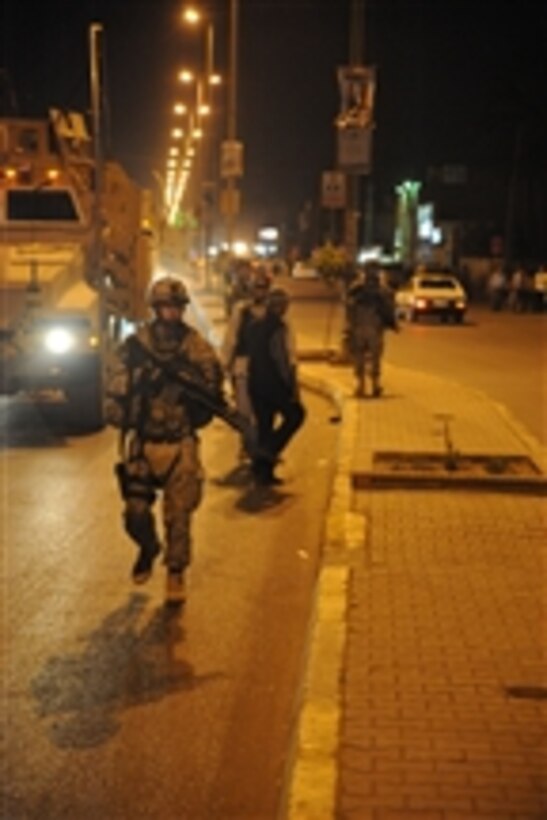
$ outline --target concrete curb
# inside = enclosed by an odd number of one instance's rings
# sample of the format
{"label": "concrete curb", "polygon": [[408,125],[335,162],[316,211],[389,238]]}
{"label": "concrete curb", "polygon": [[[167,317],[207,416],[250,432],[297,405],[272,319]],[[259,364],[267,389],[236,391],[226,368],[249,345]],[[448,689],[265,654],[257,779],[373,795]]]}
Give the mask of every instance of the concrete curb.
{"label": "concrete curb", "polygon": [[342,679],[347,638],[347,601],[351,577],[353,556],[364,546],[365,530],[365,516],[351,512],[351,459],[356,431],[357,411],[345,402],[342,392],[325,381],[301,372],[300,381],[304,388],[324,395],[332,401],[344,423],[341,430],[337,463],[333,484],[333,492],[325,522],[324,549],[311,619],[307,656],[293,743],[293,752],[287,775],[286,794],[280,816],[285,820],[327,820],[335,817],[338,776],[337,752],[339,747],[342,710]]}

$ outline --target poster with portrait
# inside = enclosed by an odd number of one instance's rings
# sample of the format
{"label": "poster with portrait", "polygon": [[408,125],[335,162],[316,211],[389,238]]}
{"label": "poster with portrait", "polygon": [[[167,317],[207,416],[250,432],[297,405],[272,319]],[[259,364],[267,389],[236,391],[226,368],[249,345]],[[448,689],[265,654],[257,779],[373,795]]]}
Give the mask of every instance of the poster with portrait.
{"label": "poster with portrait", "polygon": [[338,67],[338,78],[340,93],[340,110],[337,120],[338,127],[354,127],[369,128],[373,125],[375,85],[375,67],[357,66]]}

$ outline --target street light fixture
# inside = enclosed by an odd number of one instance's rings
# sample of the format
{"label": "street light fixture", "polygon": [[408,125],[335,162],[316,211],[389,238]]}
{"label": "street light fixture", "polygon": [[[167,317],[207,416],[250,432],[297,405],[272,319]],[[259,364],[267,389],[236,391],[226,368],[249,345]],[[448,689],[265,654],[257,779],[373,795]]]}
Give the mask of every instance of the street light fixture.
{"label": "street light fixture", "polygon": [[206,13],[198,8],[193,6],[187,6],[183,11],[182,15],[183,21],[193,26],[198,25],[205,21],[206,25],[206,40],[205,63],[205,74],[209,84],[209,78],[213,76],[214,72],[214,29],[213,24]]}
{"label": "street light fixture", "polygon": [[[203,82],[198,81],[197,88],[196,114],[197,118],[196,127],[192,134],[193,138],[198,140],[205,136],[201,128],[202,118],[209,116],[212,112],[211,104],[214,87],[221,84],[221,76],[214,71],[214,27],[209,13],[201,8],[189,5],[182,10],[182,18],[184,22],[194,26],[205,25],[205,45]],[[201,161],[198,166],[200,209],[203,215],[202,226],[203,233],[202,238],[205,261],[205,276],[206,288],[210,285],[207,253],[208,241],[208,236],[212,228],[212,214],[206,205],[205,191],[215,187],[214,182],[205,180],[207,175],[213,176],[211,150],[212,146],[210,128],[208,129],[209,140],[205,141],[200,150]]]}
{"label": "street light fixture", "polygon": [[194,81],[195,77],[194,73],[188,69],[184,69],[179,72],[179,80],[184,83],[188,84]]}

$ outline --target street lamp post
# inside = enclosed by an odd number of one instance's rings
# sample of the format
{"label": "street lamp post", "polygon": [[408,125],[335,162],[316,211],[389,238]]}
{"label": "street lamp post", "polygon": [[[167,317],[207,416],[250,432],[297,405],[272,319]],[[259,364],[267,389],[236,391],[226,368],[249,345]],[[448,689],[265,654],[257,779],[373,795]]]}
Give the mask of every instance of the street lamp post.
{"label": "street lamp post", "polygon": [[[214,187],[213,179],[207,179],[212,165],[212,141],[211,128],[204,137],[198,165],[199,179],[198,190],[201,230],[201,240],[204,262],[205,287],[209,289],[211,285],[210,277],[208,247],[210,242],[212,211],[212,205],[209,201],[211,191]],[[208,15],[195,7],[187,7],[183,13],[183,19],[193,25],[206,21],[205,35],[204,94],[201,82],[197,86],[198,95],[197,112],[198,117],[211,113],[212,86],[219,83],[220,79],[215,73],[214,58],[214,45],[215,39],[214,26]]]}
{"label": "street lamp post", "polygon": [[[230,0],[229,58],[228,81],[227,132],[227,141],[229,150],[233,151],[236,147],[237,125],[237,93],[238,71],[238,30],[239,4],[238,0]],[[234,238],[237,211],[239,210],[238,191],[235,171],[230,169],[226,174],[226,181],[224,207],[226,231],[226,239],[228,246],[228,251],[231,252]]]}
{"label": "street lamp post", "polygon": [[[350,259],[354,262],[357,256],[359,241],[359,219],[360,179],[358,174],[349,172],[346,179],[347,193],[347,204],[345,214],[345,243]],[[365,9],[364,0],[351,0],[349,56],[351,66],[361,66],[364,61],[364,41]]]}

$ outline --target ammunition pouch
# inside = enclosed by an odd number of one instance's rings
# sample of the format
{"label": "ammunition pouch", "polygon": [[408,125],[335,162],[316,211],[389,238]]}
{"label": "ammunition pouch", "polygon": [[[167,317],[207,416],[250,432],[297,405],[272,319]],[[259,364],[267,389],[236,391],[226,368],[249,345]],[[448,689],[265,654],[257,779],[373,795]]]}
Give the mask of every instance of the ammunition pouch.
{"label": "ammunition pouch", "polygon": [[121,497],[125,501],[138,498],[144,500],[148,503],[152,503],[155,498],[155,493],[153,487],[145,480],[137,476],[131,475],[127,468],[127,464],[121,460],[114,465],[114,471],[117,481]]}
{"label": "ammunition pouch", "polygon": [[124,462],[117,462],[114,466],[114,473],[117,481],[120,494],[122,498],[126,498],[127,479],[127,475],[126,466]]}

